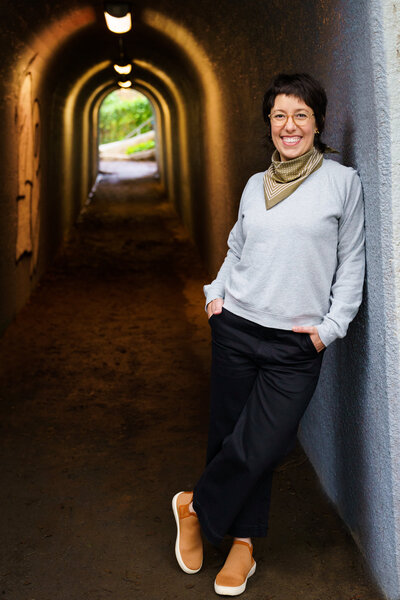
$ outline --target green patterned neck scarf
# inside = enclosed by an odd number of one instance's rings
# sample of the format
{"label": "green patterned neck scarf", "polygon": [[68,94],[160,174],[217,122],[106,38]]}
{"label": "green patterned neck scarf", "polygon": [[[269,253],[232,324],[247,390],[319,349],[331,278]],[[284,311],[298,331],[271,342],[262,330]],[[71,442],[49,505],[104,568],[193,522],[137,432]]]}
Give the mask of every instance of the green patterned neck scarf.
{"label": "green patterned neck scarf", "polygon": [[310,151],[300,156],[288,161],[281,161],[279,153],[276,149],[272,156],[272,163],[264,175],[264,192],[267,211],[271,208],[294,192],[307,177],[322,166],[323,158],[323,154],[313,147]]}

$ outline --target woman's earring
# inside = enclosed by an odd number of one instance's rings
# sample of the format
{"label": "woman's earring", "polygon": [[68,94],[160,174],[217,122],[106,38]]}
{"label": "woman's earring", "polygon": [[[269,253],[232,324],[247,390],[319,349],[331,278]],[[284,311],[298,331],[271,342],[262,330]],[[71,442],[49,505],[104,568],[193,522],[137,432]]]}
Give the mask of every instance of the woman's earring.
{"label": "woman's earring", "polygon": [[316,129],[315,132],[315,134],[319,134],[320,133],[318,129]]}

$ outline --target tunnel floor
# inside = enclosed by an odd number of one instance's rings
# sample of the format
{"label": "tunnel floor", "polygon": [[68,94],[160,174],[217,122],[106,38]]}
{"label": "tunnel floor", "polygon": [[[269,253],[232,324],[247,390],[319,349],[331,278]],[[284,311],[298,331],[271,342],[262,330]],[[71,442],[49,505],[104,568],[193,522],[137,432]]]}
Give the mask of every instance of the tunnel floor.
{"label": "tunnel floor", "polygon": [[[207,599],[215,596],[212,583],[228,548],[228,539],[219,550],[206,543],[204,570],[192,577],[180,571],[174,559],[175,530],[170,504],[174,492],[192,488],[204,465],[206,443],[210,339],[201,286],[207,279],[193,245],[163,196],[156,177],[130,180],[112,173],[103,175],[91,204],[86,207],[50,271],[0,341],[1,441],[0,533],[1,543],[0,598],[7,600],[132,600]],[[377,600],[381,597],[371,582],[356,546],[326,499],[304,454],[298,447],[275,474],[269,537],[255,541],[256,573],[249,582],[245,597],[252,600]]]}

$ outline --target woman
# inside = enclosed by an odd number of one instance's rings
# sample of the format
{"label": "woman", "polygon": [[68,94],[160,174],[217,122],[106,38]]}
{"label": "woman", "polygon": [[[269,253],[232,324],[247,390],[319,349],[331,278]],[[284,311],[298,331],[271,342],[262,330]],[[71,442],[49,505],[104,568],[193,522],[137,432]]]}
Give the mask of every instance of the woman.
{"label": "woman", "polygon": [[320,138],[324,125],[327,100],[325,91],[317,81],[307,74],[280,75],[273,80],[264,97],[263,112],[275,150],[268,171],[251,176],[242,194],[237,221],[229,235],[227,254],[215,280],[205,287],[206,307],[212,332],[211,402],[207,465],[193,492],[179,492],[172,501],[177,526],[176,555],[179,565],[187,574],[200,571],[203,557],[201,530],[211,543],[218,544],[227,533],[235,539],[224,566],[215,579],[214,589],[220,595],[237,595],[245,591],[247,579],[256,571],[251,538],[266,535],[273,469],[294,445],[299,422],[316,388],[325,348],[337,338],[343,338],[361,303],[365,264],[362,190],[358,175],[353,169],[324,158],[325,145]]}

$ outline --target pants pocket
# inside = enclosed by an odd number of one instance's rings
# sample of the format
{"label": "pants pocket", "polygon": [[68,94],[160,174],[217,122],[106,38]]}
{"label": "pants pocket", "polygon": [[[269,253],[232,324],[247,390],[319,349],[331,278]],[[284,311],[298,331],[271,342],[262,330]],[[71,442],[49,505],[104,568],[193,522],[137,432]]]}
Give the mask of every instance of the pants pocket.
{"label": "pants pocket", "polygon": [[306,333],[304,334],[308,346],[310,350],[312,350],[317,356],[319,353],[312,340],[310,334]]}

